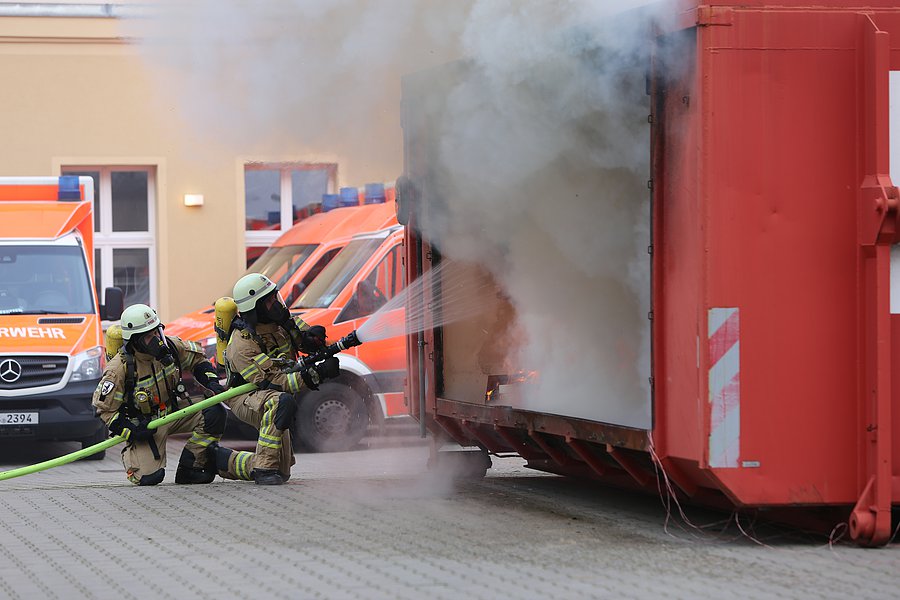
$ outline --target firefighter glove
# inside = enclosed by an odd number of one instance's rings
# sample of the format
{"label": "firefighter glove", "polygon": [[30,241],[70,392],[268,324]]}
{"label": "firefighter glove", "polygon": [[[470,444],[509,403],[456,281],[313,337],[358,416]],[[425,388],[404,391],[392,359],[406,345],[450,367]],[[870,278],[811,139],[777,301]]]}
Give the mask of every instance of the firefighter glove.
{"label": "firefighter glove", "polygon": [[113,419],[108,426],[110,432],[114,435],[122,436],[127,441],[132,442],[147,441],[153,438],[154,432],[148,429],[145,423],[135,424],[130,421],[120,414]]}
{"label": "firefighter glove", "polygon": [[326,344],[326,330],[324,326],[316,325],[300,332],[302,341],[301,349],[308,354],[313,354],[323,349]]}
{"label": "firefighter glove", "polygon": [[340,373],[340,366],[339,359],[332,356],[319,363],[305,369],[301,369],[301,376],[305,384],[312,390],[319,390],[319,384],[325,380],[338,377]]}
{"label": "firefighter glove", "polygon": [[340,373],[340,367],[339,358],[332,356],[314,366],[322,380],[327,379],[332,379],[338,377]]}

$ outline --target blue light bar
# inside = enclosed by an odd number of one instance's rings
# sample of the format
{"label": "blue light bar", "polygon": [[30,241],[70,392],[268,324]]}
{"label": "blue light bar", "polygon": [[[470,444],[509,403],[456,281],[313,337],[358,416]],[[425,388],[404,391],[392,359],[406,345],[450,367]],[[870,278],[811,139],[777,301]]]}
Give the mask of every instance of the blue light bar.
{"label": "blue light bar", "polygon": [[386,198],[385,189],[383,183],[367,183],[365,186],[365,197],[364,204],[371,204],[386,203]]}
{"label": "blue light bar", "polygon": [[340,206],[340,194],[322,194],[322,212],[327,212]]}
{"label": "blue light bar", "polygon": [[351,187],[342,187],[340,190],[340,205],[344,207],[359,206],[359,197],[357,188]]}
{"label": "blue light bar", "polygon": [[81,201],[81,194],[79,184],[79,177],[77,176],[67,175],[69,176],[60,176],[58,184],[58,201]]}

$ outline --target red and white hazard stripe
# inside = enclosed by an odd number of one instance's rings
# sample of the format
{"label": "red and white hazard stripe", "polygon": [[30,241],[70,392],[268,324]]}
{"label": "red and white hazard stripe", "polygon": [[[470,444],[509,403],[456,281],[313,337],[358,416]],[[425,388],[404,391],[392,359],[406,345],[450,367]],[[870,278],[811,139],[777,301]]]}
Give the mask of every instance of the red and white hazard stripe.
{"label": "red and white hazard stripe", "polygon": [[708,313],[709,388],[710,414],[709,452],[708,462],[709,466],[715,468],[739,467],[740,433],[740,315],[738,308],[711,308]]}

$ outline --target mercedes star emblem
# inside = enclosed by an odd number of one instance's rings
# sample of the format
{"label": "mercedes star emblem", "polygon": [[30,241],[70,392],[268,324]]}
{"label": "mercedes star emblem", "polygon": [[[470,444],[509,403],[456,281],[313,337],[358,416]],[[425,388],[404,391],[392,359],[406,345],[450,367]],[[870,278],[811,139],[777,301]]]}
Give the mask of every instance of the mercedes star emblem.
{"label": "mercedes star emblem", "polygon": [[3,382],[10,383],[17,381],[20,377],[22,373],[22,367],[16,360],[10,359],[4,359],[0,364],[0,378]]}

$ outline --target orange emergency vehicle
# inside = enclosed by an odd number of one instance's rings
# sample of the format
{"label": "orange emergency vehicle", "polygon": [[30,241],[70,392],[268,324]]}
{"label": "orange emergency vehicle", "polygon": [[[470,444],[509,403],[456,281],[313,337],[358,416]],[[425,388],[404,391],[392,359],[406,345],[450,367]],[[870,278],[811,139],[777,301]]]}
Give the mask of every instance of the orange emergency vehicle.
{"label": "orange emergency vehicle", "polygon": [[[94,414],[90,399],[105,365],[101,319],[117,320],[123,308],[123,293],[117,288],[106,288],[106,306],[99,305],[93,278],[93,180],[89,177],[64,176],[60,177],[0,177],[0,435],[21,437],[25,439],[79,441],[84,448],[106,439],[106,428]],[[104,457],[102,452],[88,458],[97,459]]]}
{"label": "orange emergency vehicle", "polygon": [[[334,209],[308,217],[283,234],[245,273],[256,272],[266,275],[278,285],[288,306],[343,248],[352,234],[381,229],[397,222],[391,189],[390,202]],[[174,320],[166,326],[166,334],[198,342],[203,346],[207,357],[215,361],[214,307],[210,305]],[[225,294],[231,297],[231,289]]]}
{"label": "orange emergency vehicle", "polygon": [[[350,448],[358,443],[371,423],[378,425],[386,419],[408,416],[403,395],[406,361],[405,336],[364,343],[339,354],[341,376],[320,385],[319,391],[310,394],[301,401],[296,418],[294,440],[310,451],[336,451]],[[393,226],[376,232],[359,234],[350,239],[344,248],[298,297],[291,307],[292,314],[299,314],[308,324],[326,326],[329,341],[334,341],[361,327],[370,316],[405,287],[403,229],[396,222]]]}

